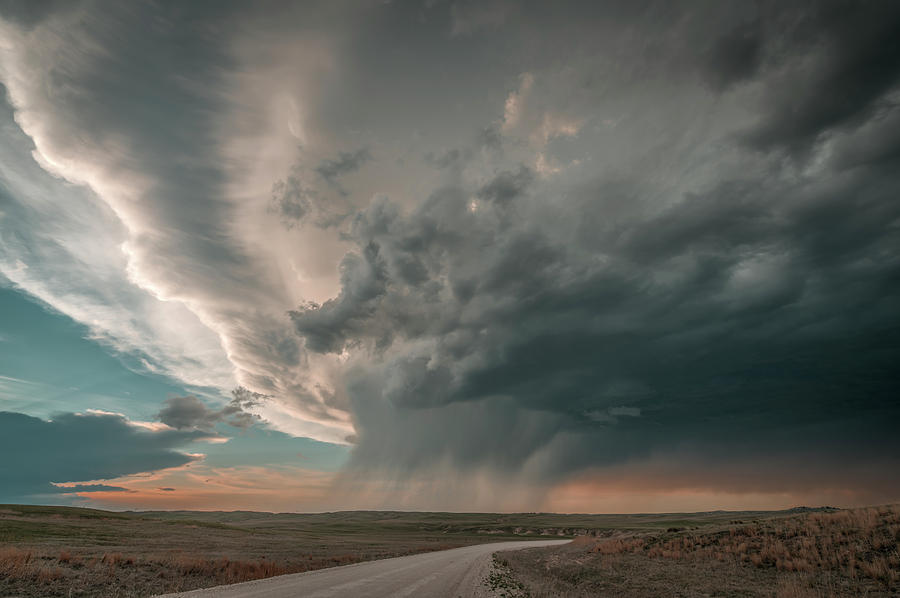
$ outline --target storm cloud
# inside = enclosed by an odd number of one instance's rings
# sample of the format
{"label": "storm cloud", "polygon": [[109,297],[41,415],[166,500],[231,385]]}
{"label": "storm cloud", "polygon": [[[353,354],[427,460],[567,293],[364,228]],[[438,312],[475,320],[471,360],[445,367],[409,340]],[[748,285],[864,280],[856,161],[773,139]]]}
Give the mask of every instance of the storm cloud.
{"label": "storm cloud", "polygon": [[[555,475],[688,444],[703,452],[746,443],[745,450],[771,451],[771,436],[796,431],[797,448],[815,446],[823,459],[834,457],[826,429],[844,421],[871,421],[871,426],[847,427],[859,450],[897,452],[887,421],[894,420],[896,381],[891,365],[900,356],[892,338],[898,312],[896,207],[878,199],[900,192],[890,176],[867,193],[871,172],[839,183],[828,178],[786,184],[773,172],[768,180],[721,183],[703,195],[687,195],[657,216],[626,219],[604,231],[587,224],[601,219],[585,209],[595,200],[588,194],[580,211],[542,219],[544,231],[525,218],[496,226],[503,215],[489,206],[470,211],[466,193],[444,191],[407,216],[385,200],[375,201],[354,223],[360,249],[345,272],[344,292],[332,303],[292,315],[310,349],[338,351],[366,344],[377,363],[350,373],[361,377],[352,389],[360,432],[359,457],[367,466],[450,457],[465,466],[505,459],[520,467],[546,449],[541,475]],[[635,413],[641,417],[597,419],[593,413]],[[512,414],[533,412],[531,428]],[[548,230],[575,231],[556,239]],[[593,192],[602,211],[602,188]],[[541,432],[524,443],[532,426]],[[434,410],[456,404],[452,411]]]}
{"label": "storm cloud", "polygon": [[[258,418],[284,432],[354,446],[344,480],[384,482],[398,492],[421,481],[471,479],[524,482],[539,494],[581,478],[609,485],[620,472],[637,487],[650,477],[675,489],[684,483],[730,492],[751,491],[726,470],[772,472],[773,484],[751,475],[760,492],[827,491],[864,486],[866,500],[896,496],[896,483],[887,482],[898,461],[900,326],[900,10],[892,4],[859,2],[673,4],[649,2],[414,2],[261,6],[167,4],[16,11],[2,27],[13,42],[0,50],[10,140],[0,195],[4,217],[28,231],[0,237],[0,273],[22,289],[87,325],[121,351],[139,354],[154,371],[219,391],[219,404],[189,396],[170,398],[158,416],[180,434],[207,432],[220,422],[241,426]],[[111,223],[75,240],[60,233],[80,212],[54,211],[70,195]],[[8,173],[24,168],[37,173],[29,184]],[[816,473],[793,479],[779,463]],[[855,475],[827,473],[832,464]]]}
{"label": "storm cloud", "polygon": [[[900,80],[892,62],[900,53],[889,48],[898,16],[866,5],[820,5],[807,12],[765,11],[717,40],[696,64],[699,76],[713,78],[715,94],[732,94],[736,85],[766,90],[759,114],[745,130],[714,140],[723,156],[705,156],[709,173],[686,188],[664,164],[605,177],[573,163],[571,177],[537,180],[527,166],[495,171],[481,184],[459,177],[407,208],[380,195],[354,217],[349,235],[357,246],[342,262],[342,289],[337,298],[292,312],[293,323],[311,351],[357,354],[347,375],[359,441],[353,468],[409,472],[449,462],[457,469],[526,472],[529,479],[554,479],[681,450],[686,462],[703,463],[713,453],[738,462],[794,457],[823,475],[834,464],[884,458],[894,464],[900,448],[892,429],[897,419],[897,375],[891,372],[900,350],[892,340],[900,323],[900,236],[898,232],[900,182],[892,171],[898,139],[891,145],[872,135],[881,152],[849,172],[833,159],[842,145],[893,113]],[[547,116],[529,116],[528,109],[559,89],[541,88],[541,74],[531,74],[506,102],[506,119],[518,126],[501,140],[510,154],[523,141],[545,147],[553,136],[576,135]],[[695,123],[668,125],[671,142],[643,150],[676,154]],[[781,150],[816,153],[825,165],[801,169],[779,158]],[[587,122],[596,117],[587,102],[557,122]],[[789,83],[784,74],[811,62],[815,71]],[[481,160],[475,145],[454,150],[455,159]],[[806,43],[793,43],[799,29],[806,32]]]}

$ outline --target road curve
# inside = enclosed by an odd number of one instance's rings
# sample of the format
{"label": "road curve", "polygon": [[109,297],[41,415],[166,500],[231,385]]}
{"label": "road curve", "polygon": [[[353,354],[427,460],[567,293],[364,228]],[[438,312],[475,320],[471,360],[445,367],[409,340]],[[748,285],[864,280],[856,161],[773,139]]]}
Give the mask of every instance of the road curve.
{"label": "road curve", "polygon": [[420,596],[440,598],[467,598],[485,594],[481,583],[489,573],[493,552],[568,543],[568,540],[542,540],[492,543],[402,557],[378,560],[302,573],[285,575],[242,583],[164,595],[168,598],[334,598],[345,597],[374,598]]}

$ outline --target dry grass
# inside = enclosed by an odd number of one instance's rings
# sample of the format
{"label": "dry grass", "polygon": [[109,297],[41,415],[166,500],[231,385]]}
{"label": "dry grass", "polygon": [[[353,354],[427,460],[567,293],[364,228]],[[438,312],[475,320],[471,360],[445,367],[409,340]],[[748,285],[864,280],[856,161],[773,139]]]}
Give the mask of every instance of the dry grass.
{"label": "dry grass", "polygon": [[[332,528],[318,532],[315,525],[297,529],[290,518],[276,516],[255,518],[245,526],[223,524],[213,521],[171,521],[115,516],[83,517],[81,511],[30,514],[11,511],[0,513],[0,596],[31,598],[50,596],[119,598],[140,597],[258,579],[282,574],[300,572],[374,559],[442,549],[483,541],[473,535],[437,536],[430,532],[408,533],[391,532],[380,534],[371,527]],[[23,538],[13,543],[4,537]]]}
{"label": "dry grass", "polygon": [[30,550],[24,550],[13,547],[2,547],[0,551],[0,579],[9,580],[23,580],[38,584],[44,584],[66,578],[66,573],[62,567],[55,566]]}
{"label": "dry grass", "polygon": [[624,534],[554,550],[531,551],[503,555],[513,570],[527,581],[533,596],[585,596],[595,594],[649,596],[676,591],[678,595],[755,595],[803,598],[854,595],[900,595],[900,505],[817,513],[734,524],[703,531],[669,531],[662,533]]}
{"label": "dry grass", "polygon": [[33,559],[33,552],[30,550],[25,550],[12,547],[0,547],[0,576],[5,578],[22,576],[31,566]]}
{"label": "dry grass", "polygon": [[347,554],[324,557],[302,555],[285,563],[268,560],[238,560],[227,558],[206,558],[188,555],[178,551],[162,556],[143,557],[112,552],[89,558],[73,557],[70,550],[63,550],[54,555],[44,552],[3,546],[0,550],[0,594],[7,595],[3,589],[17,589],[16,594],[48,596],[56,595],[75,596],[113,595],[118,596],[138,596],[164,592],[171,592],[200,587],[234,583],[358,562],[362,557]]}
{"label": "dry grass", "polygon": [[684,533],[672,538],[656,537],[602,540],[591,549],[602,554],[631,553],[673,559],[716,560],[720,561],[735,560],[761,568],[772,567],[780,571],[815,573],[826,571],[837,573],[852,579],[862,576],[882,583],[888,588],[896,588],[900,579],[900,506],[884,506],[871,508],[812,514],[805,516],[738,526],[714,533]]}

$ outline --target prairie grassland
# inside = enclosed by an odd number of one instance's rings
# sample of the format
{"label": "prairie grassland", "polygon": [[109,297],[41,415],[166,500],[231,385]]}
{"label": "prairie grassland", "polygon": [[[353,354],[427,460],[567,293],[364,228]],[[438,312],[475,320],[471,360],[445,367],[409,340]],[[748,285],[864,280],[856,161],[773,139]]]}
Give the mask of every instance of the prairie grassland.
{"label": "prairie grassland", "polygon": [[[497,539],[501,536],[480,537],[469,533],[441,534],[427,529],[414,531],[385,522],[336,516],[329,526],[323,518],[311,524],[301,516],[252,513],[244,515],[196,513],[193,519],[178,517],[159,519],[140,515],[61,507],[26,507],[0,505],[0,596],[32,597],[45,596],[131,598],[226,584],[395,556],[443,549]],[[225,524],[217,519],[231,519]]]}
{"label": "prairie grassland", "polygon": [[498,559],[524,587],[522,594],[536,597],[613,595],[626,596],[775,596],[779,597],[890,596],[900,595],[900,506],[896,505],[756,520],[697,530],[671,528],[663,532],[615,533],[603,538],[580,538],[571,545],[555,549],[537,549],[500,555]]}
{"label": "prairie grassland", "polygon": [[0,596],[34,597],[45,596],[130,598],[224,584],[351,563],[486,542],[528,538],[585,536],[590,542],[619,533],[649,538],[675,526],[702,529],[720,529],[736,517],[765,521],[787,515],[782,512],[604,515],[384,512],[370,511],[309,514],[244,512],[116,512],[66,507],[0,505]]}
{"label": "prairie grassland", "polygon": [[157,512],[121,513],[66,507],[0,505],[0,596],[135,597],[212,586],[375,559],[487,542],[545,536],[568,537],[614,529],[652,530],[688,520],[700,526],[722,521],[724,514],[652,515],[587,515],[458,513],[350,512],[311,514],[241,512]]}

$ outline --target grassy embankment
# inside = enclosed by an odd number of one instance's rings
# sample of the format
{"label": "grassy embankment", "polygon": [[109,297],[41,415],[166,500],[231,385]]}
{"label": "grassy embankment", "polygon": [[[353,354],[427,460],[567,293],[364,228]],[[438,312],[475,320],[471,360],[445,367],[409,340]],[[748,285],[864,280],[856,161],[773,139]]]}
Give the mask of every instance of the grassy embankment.
{"label": "grassy embankment", "polygon": [[862,509],[815,512],[772,518],[741,517],[728,524],[696,529],[673,527],[660,532],[609,533],[603,538],[579,538],[573,544],[558,548],[502,553],[496,556],[495,584],[508,596],[554,597],[607,596],[769,596],[806,598],[840,596],[899,596],[900,588],[900,505]]}
{"label": "grassy embankment", "polygon": [[[351,512],[316,514],[281,514],[246,512],[163,512],[119,513],[77,508],[0,505],[0,596],[63,596],[134,597],[218,585],[369,560],[485,542],[535,537],[607,534],[612,530],[650,531],[676,526],[715,526],[736,516],[730,513],[663,515],[627,515],[483,514],[382,512]],[[772,514],[758,513],[746,516],[767,517]]]}

